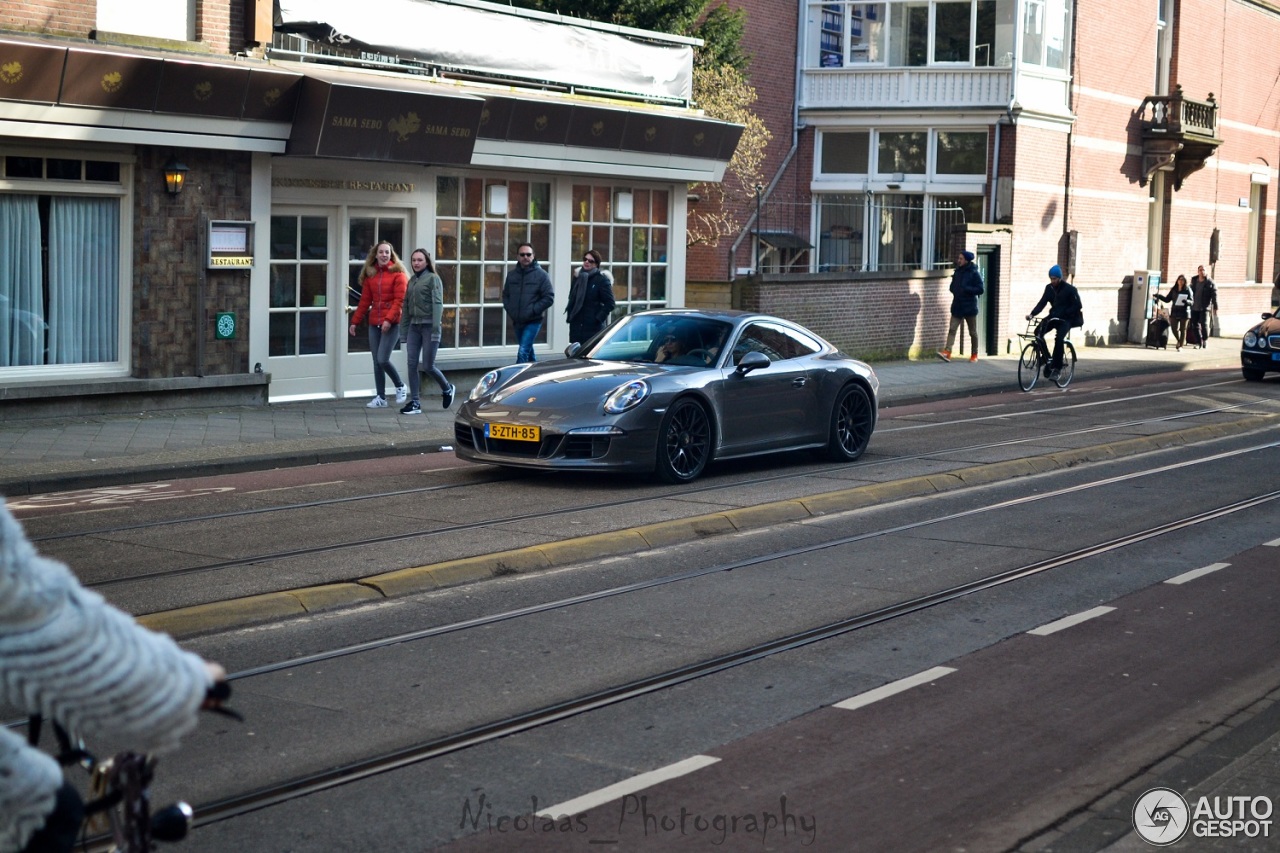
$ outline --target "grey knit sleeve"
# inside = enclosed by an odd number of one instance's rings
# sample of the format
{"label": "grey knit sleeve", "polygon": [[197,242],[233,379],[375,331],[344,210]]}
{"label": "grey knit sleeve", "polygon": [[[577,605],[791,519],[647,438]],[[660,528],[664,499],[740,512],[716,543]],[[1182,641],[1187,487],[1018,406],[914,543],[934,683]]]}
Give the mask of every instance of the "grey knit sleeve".
{"label": "grey knit sleeve", "polygon": [[130,616],[107,604],[100,596],[83,588],[65,565],[39,556],[7,509],[0,508],[0,701],[58,722],[101,757],[124,751],[157,753],[172,750],[192,727],[212,680],[199,656],[181,650],[170,637],[143,629]]}
{"label": "grey knit sleeve", "polygon": [[17,853],[22,850],[32,835],[43,826],[49,814],[54,810],[56,793],[62,782],[62,771],[53,758],[28,746],[25,740],[0,726],[0,853]]}

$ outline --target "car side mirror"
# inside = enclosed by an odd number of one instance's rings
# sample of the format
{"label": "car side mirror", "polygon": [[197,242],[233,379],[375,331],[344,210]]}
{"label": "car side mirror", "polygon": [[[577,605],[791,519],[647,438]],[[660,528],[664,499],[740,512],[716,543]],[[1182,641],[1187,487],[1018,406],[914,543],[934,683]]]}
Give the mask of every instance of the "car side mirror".
{"label": "car side mirror", "polygon": [[770,359],[763,353],[756,351],[752,351],[745,354],[739,362],[736,368],[736,373],[740,375],[745,375],[751,371],[767,367],[771,364]]}
{"label": "car side mirror", "polygon": [[579,342],[572,342],[564,351],[565,357],[571,358],[575,357],[578,352],[582,349],[582,344]]}
{"label": "car side mirror", "polygon": [[1274,315],[1271,313],[1262,313],[1260,317],[1264,320],[1266,320],[1271,318],[1276,315]]}

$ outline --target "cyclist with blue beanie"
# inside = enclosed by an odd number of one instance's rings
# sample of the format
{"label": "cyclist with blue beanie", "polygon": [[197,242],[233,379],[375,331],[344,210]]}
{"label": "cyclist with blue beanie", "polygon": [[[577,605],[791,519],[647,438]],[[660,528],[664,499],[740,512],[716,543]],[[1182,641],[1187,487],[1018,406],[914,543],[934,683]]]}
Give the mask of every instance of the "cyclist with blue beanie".
{"label": "cyclist with blue beanie", "polygon": [[1049,270],[1050,281],[1046,286],[1042,296],[1026,319],[1031,320],[1048,304],[1049,314],[1037,325],[1035,334],[1042,339],[1050,329],[1056,330],[1055,342],[1049,368],[1050,374],[1062,368],[1064,343],[1070,328],[1083,325],[1082,303],[1077,289],[1063,279],[1061,267],[1055,263]]}

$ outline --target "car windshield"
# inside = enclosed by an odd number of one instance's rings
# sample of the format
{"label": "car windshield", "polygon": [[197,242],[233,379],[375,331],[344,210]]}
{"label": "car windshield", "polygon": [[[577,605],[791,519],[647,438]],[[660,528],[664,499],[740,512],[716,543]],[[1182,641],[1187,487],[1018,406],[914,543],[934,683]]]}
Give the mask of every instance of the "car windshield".
{"label": "car windshield", "polygon": [[615,325],[588,351],[580,355],[597,360],[619,362],[646,362],[705,367],[716,362],[731,330],[731,323],[703,318],[665,315],[632,315]]}

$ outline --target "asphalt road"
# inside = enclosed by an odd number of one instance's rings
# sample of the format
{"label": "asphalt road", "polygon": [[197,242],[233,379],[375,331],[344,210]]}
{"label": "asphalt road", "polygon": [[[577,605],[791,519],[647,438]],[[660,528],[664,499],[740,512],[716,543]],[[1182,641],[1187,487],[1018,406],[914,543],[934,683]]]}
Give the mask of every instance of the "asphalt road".
{"label": "asphalt road", "polygon": [[[565,555],[559,564],[195,636],[186,644],[232,670],[243,725],[211,719],[163,766],[157,796],[182,795],[198,805],[367,759],[869,611],[891,607],[1012,569],[1061,561],[1051,569],[862,625],[832,638],[757,657],[674,686],[198,828],[184,850],[427,850],[456,842],[460,849],[600,849],[743,849],[1099,849],[1124,840],[1130,786],[1280,695],[1274,581],[1257,582],[1276,565],[1274,487],[1276,387],[1218,377],[1155,388],[1081,387],[1066,395],[1021,395],[899,410],[884,420],[865,462],[833,469],[800,459],[765,460],[712,475],[706,492],[539,477],[485,479],[487,472],[441,466],[418,472],[427,490],[352,501],[408,474],[315,468],[313,480],[261,478],[185,484],[186,498],[34,510],[28,527],[46,535],[163,522],[159,525],[43,541],[41,550],[102,555],[101,580],[144,566],[149,572],[315,540],[336,544],[352,531],[451,528],[415,544],[405,540],[132,583],[137,600],[244,594],[265,584],[334,583],[356,571],[383,572],[422,556],[512,548]],[[786,795],[797,830],[767,838],[741,829],[681,833],[619,822],[619,809],[643,796],[660,815],[779,816]],[[602,543],[632,542],[637,525],[670,525],[693,534],[600,557]],[[853,710],[833,706],[939,667],[955,671]],[[568,821],[563,832],[518,830],[516,818],[543,809]],[[1115,609],[1045,637],[1025,632],[1100,607]],[[1221,563],[1231,564],[1183,585],[1165,585],[1171,577]],[[643,775],[672,766],[699,768],[660,784]],[[342,503],[252,513],[298,499]],[[1264,501],[1207,519],[1195,515],[1239,501]],[[555,544],[577,533],[593,534],[574,548]],[[876,497],[860,509],[848,504],[854,493]],[[781,520],[796,505],[812,511]]]}

